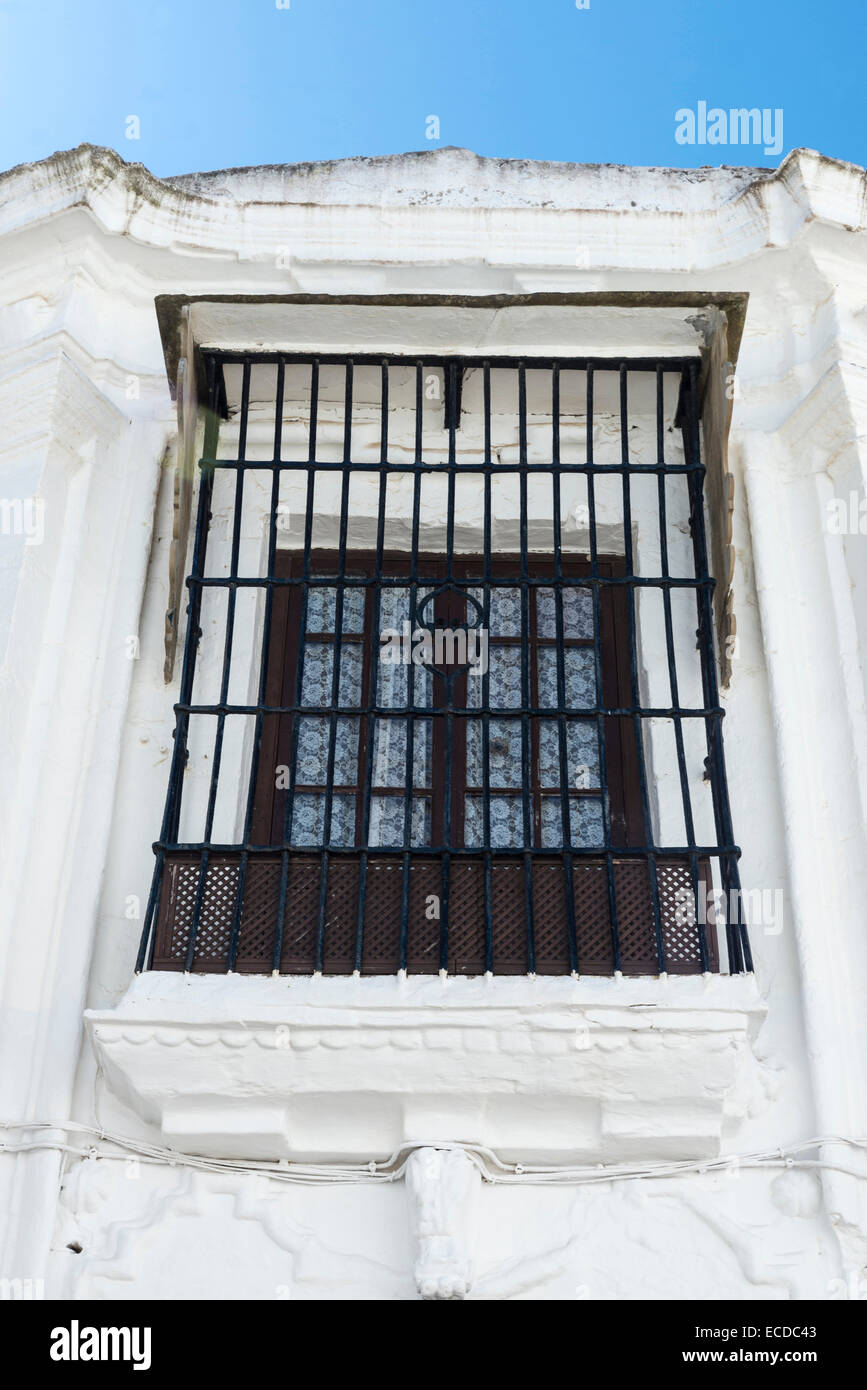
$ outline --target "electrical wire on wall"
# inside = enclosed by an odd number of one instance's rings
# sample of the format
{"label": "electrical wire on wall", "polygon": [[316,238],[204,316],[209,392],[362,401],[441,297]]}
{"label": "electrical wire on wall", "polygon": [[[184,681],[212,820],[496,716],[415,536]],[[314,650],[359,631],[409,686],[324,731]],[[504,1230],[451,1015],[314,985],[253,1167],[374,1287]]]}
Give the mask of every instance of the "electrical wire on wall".
{"label": "electrical wire on wall", "polygon": [[[116,1160],[134,1157],[143,1162],[170,1167],[187,1167],[206,1172],[255,1175],[283,1182],[313,1185],[396,1182],[403,1177],[410,1154],[419,1149],[461,1150],[479,1169],[484,1180],[492,1184],[568,1185],[583,1186],[622,1181],[662,1179],[754,1169],[800,1169],[838,1172],[854,1178],[867,1178],[867,1172],[824,1159],[800,1157],[806,1152],[837,1144],[867,1153],[867,1139],[838,1136],[813,1137],[791,1145],[739,1155],[656,1163],[570,1166],[503,1162],[493,1151],[481,1145],[435,1140],[402,1144],[388,1159],[356,1164],[302,1164],[287,1161],[263,1162],[210,1158],[186,1154],[74,1122],[0,1121],[0,1130],[11,1132],[54,1132],[43,1137],[29,1137],[16,1141],[0,1140],[0,1154],[52,1149],[74,1158]],[[59,1134],[89,1136],[98,1142],[78,1145],[60,1139]]]}

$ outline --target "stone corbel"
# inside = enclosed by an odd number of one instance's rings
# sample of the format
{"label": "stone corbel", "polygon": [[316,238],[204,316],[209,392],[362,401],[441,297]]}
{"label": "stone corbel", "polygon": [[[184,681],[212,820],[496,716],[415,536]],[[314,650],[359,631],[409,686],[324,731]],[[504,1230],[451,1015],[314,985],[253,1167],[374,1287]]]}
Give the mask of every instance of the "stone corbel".
{"label": "stone corbel", "polygon": [[416,1285],[422,1300],[465,1300],[472,1288],[473,1276],[470,1244],[475,1205],[482,1181],[480,1169],[461,1149],[439,1149],[435,1147],[422,1147],[413,1151],[407,1163],[406,1182],[413,1206],[414,1232],[418,1245],[418,1255],[414,1268]]}

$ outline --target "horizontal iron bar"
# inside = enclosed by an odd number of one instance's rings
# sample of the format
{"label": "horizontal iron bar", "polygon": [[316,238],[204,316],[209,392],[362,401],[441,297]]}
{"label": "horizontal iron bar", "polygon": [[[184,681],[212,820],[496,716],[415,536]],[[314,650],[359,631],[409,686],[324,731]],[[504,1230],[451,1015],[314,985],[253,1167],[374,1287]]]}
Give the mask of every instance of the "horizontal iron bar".
{"label": "horizontal iron bar", "polygon": [[[375,797],[403,797],[405,793],[404,786],[373,784],[370,793]],[[597,785],[589,788],[565,788],[565,794],[576,799],[584,798],[598,799],[602,789]],[[296,780],[295,791],[310,794],[324,794],[326,788],[323,783],[303,783]],[[429,800],[434,794],[434,789],[427,786],[414,786],[411,790],[411,799],[416,801]],[[343,795],[355,795],[359,789],[357,784],[333,782],[332,789],[335,793]],[[496,796],[520,793],[521,788],[514,785],[493,784],[490,789]],[[542,796],[560,796],[561,792],[558,786],[541,785],[539,789]],[[476,797],[481,796],[484,790],[481,785],[469,783],[465,786],[466,795]]]}
{"label": "horizontal iron bar", "polygon": [[555,858],[564,855],[601,860],[610,857],[615,862],[627,859],[645,859],[650,856],[687,858],[691,856],[706,858],[739,857],[742,850],[737,846],[693,846],[675,847],[643,846],[606,849],[602,847],[554,846],[513,849],[490,845],[470,847],[411,845],[374,846],[370,845],[343,846],[331,844],[324,846],[296,845],[286,841],[268,845],[254,844],[220,844],[208,842],[172,843],[157,841],[152,845],[155,852],[196,855],[203,854],[246,854],[279,856],[282,851],[308,856],[312,859],[320,857],[324,848],[329,854],[356,855],[362,852],[391,856],[407,853],[413,856],[440,857],[444,855],[476,858],[485,853],[493,853],[498,859],[511,856],[519,859],[528,854],[539,857]]}
{"label": "horizontal iron bar", "polygon": [[391,462],[347,461],[288,460],[272,456],[266,460],[240,460],[234,457],[214,458],[202,457],[199,461],[199,469],[269,472],[276,467],[284,471],[343,471],[380,473],[385,467],[389,474],[445,473],[464,474],[574,474],[609,475],[636,474],[682,476],[706,472],[703,464],[610,464],[549,462],[537,463],[518,463],[452,462],[430,463],[414,461]]}
{"label": "horizontal iron bar", "polygon": [[337,855],[357,855],[363,851],[372,855],[423,855],[429,858],[445,855],[456,855],[462,858],[474,858],[491,852],[499,858],[521,859],[525,854],[554,859],[562,855],[577,855],[583,859],[647,859],[650,855],[670,859],[685,859],[694,854],[704,859],[739,858],[741,851],[740,845],[678,845],[664,848],[659,845],[631,845],[624,849],[605,849],[600,845],[590,848],[573,845],[535,845],[530,849],[503,848],[498,845],[474,845],[470,848],[458,848],[454,845],[294,845],[289,840],[270,845],[219,845],[209,841],[194,841],[187,844],[171,844],[157,839],[153,844],[154,853],[182,853],[186,855],[243,855],[278,855],[283,851],[318,858],[324,849]]}
{"label": "horizontal iron bar", "polygon": [[528,715],[544,718],[591,719],[597,716],[659,718],[724,718],[724,708],[626,707],[592,707],[564,710],[559,707],[518,706],[504,707],[489,705],[482,707],[456,706],[419,706],[403,707],[387,706],[289,705],[281,706],[221,704],[199,705],[177,703],[174,711],[188,714],[217,715],[297,714],[301,715],[355,717],[366,715],[397,718],[442,716],[449,714],[480,719],[486,714],[499,719]]}
{"label": "horizontal iron bar", "polygon": [[[545,588],[599,588],[632,586],[652,588],[714,589],[715,579],[631,576],[593,576],[588,574],[568,581],[547,577],[538,578],[501,576],[490,581],[480,576],[465,578],[450,577],[447,582],[448,588],[477,588],[489,585],[492,589],[525,586]],[[359,588],[379,585],[383,588],[408,588],[412,583],[444,587],[446,583],[442,578],[412,577],[408,575],[373,578],[355,577],[308,579],[301,577],[209,577],[187,576],[187,586],[236,588],[241,587],[295,587],[302,586],[330,588]]]}
{"label": "horizontal iron bar", "polygon": [[489,367],[493,370],[503,367],[523,367],[527,370],[550,370],[555,366],[560,370],[585,370],[589,364],[595,372],[610,370],[618,373],[624,366],[631,372],[640,371],[681,373],[691,365],[701,365],[700,356],[622,358],[566,357],[480,356],[370,353],[346,354],[329,353],[260,351],[241,352],[229,349],[202,348],[203,355],[227,365],[261,364],[310,365],[315,362],[322,366],[334,365],[373,366],[380,367],[384,365],[410,368],[453,365],[465,369]]}

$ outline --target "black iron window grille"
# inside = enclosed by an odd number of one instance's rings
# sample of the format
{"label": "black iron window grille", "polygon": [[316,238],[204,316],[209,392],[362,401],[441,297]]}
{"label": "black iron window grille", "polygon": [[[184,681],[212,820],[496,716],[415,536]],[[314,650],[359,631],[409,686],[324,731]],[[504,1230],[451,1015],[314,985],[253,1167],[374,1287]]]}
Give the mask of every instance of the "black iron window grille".
{"label": "black iron window grille", "polygon": [[725,773],[703,502],[697,359],[605,361],[259,355],[215,351],[204,354],[208,399],[184,654],[168,791],[138,968],[295,973],[700,973],[719,969],[716,923],[723,922],[728,970],[751,970]]}

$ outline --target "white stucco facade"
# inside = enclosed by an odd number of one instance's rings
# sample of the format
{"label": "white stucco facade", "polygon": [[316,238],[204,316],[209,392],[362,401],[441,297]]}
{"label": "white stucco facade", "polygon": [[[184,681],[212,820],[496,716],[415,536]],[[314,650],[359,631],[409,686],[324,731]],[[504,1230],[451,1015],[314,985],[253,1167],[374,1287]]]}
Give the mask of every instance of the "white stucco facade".
{"label": "white stucco facade", "polygon": [[[1,1275],[63,1298],[419,1299],[848,1298],[867,1296],[867,1057],[867,818],[867,542],[857,526],[867,439],[867,183],[863,170],[797,150],[775,171],[630,169],[485,160],[462,150],[160,179],[87,145],[0,178],[4,275],[0,308],[0,647],[3,651],[0,948],[0,1218]],[[752,927],[756,975],[643,978],[304,978],[133,973],[167,779],[180,665],[163,681],[178,425],[154,300],[188,302],[195,343],[229,348],[550,353],[635,357],[699,352],[704,306],[749,296],[737,360],[730,443],[737,645],[724,701],[727,770],[744,887],[782,895],[783,915]],[[643,679],[650,684],[665,641],[650,614],[642,630]],[[470,496],[460,512],[467,552],[481,523]],[[360,494],[353,521],[363,541],[376,513]],[[261,550],[265,498],[243,543]],[[857,520],[845,533],[831,520],[836,497]],[[653,813],[664,823],[670,791],[659,783]],[[215,506],[215,545],[226,544],[226,520]],[[600,524],[613,549],[619,534],[602,509]],[[654,549],[638,515],[637,548]]]}

